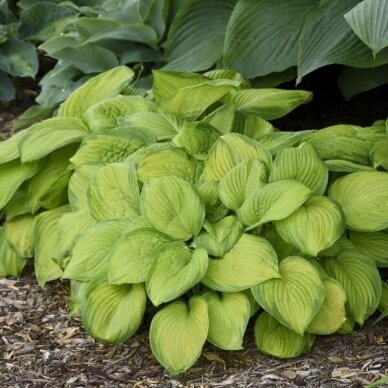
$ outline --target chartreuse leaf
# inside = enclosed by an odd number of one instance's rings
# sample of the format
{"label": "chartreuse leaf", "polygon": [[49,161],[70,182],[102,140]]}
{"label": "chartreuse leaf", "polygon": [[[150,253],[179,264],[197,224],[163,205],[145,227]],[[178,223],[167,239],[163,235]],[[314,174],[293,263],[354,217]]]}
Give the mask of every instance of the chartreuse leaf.
{"label": "chartreuse leaf", "polygon": [[20,153],[18,148],[18,144],[21,140],[25,133],[25,131],[22,131],[17,133],[11,137],[3,141],[0,141],[0,164],[2,164],[19,158],[20,157]]}
{"label": "chartreuse leaf", "polygon": [[11,220],[17,216],[26,214],[30,213],[27,202],[26,185],[27,184],[23,184],[14,194],[11,201],[7,205],[4,209],[4,212],[6,216],[7,221]]}
{"label": "chartreuse leaf", "polygon": [[326,278],[322,280],[325,288],[325,298],[322,306],[307,328],[307,332],[322,335],[332,334],[338,330],[343,325],[346,320],[346,310],[345,312],[346,295],[345,291],[341,285],[335,280],[331,278]]}
{"label": "chartreuse leaf", "polygon": [[287,179],[294,179],[304,184],[311,189],[313,195],[323,195],[327,186],[328,178],[328,170],[311,145],[307,143],[302,143],[299,147],[293,148],[286,148],[278,152],[274,161],[269,180],[271,182]]}
{"label": "chartreuse leaf", "polygon": [[93,178],[90,183],[88,193],[89,206],[91,214],[94,218],[100,221],[105,220],[124,218],[130,220],[137,218],[140,213],[140,191],[138,186],[135,166],[131,163],[127,162],[121,163],[112,163],[105,166],[100,169]]}
{"label": "chartreuse leaf", "polygon": [[205,249],[200,248],[193,251],[189,250],[183,242],[173,242],[167,243],[158,250],[150,267],[147,275],[146,284],[147,293],[149,298],[155,306],[159,306],[160,304],[174,300],[200,282],[206,272],[208,265],[208,255]]}
{"label": "chartreuse leaf", "polygon": [[129,222],[124,220],[108,221],[100,222],[88,228],[77,238],[71,251],[70,261],[65,270],[62,278],[67,279],[72,279],[84,281],[92,280],[107,273],[109,266],[109,254],[112,248],[121,236],[124,231],[129,227]]}
{"label": "chartreuse leaf", "polygon": [[356,251],[347,250],[342,253],[336,258],[327,258],[324,263],[329,276],[337,280],[345,290],[347,298],[346,309],[351,318],[361,325],[362,325],[369,316],[374,313],[379,303],[381,295],[381,279],[377,268],[374,262],[367,257]]}
{"label": "chartreuse leaf", "polygon": [[248,197],[258,189],[265,185],[267,178],[267,173],[265,164],[261,161],[256,159],[246,159],[229,170],[221,179],[219,183],[219,189],[218,191],[220,199],[225,206],[235,211],[239,209]]}
{"label": "chartreuse leaf", "polygon": [[275,228],[272,224],[267,224],[266,227],[263,232],[263,236],[274,248],[279,258],[282,259],[289,256],[293,256],[292,255],[295,250],[295,248],[293,245],[289,244],[282,239],[277,232]]}
{"label": "chartreuse leaf", "polygon": [[287,179],[267,184],[258,189],[251,195],[250,195],[237,212],[238,217],[243,224],[249,226],[250,229],[270,221],[274,221],[283,219],[287,217],[301,206],[311,196],[311,190],[303,184],[293,179]]}
{"label": "chartreuse leaf", "polygon": [[380,301],[378,306],[378,310],[382,313],[384,317],[388,314],[388,283],[386,282],[382,282],[382,291]]}
{"label": "chartreuse leaf", "polygon": [[203,175],[204,179],[218,181],[230,170],[239,163],[247,159],[256,159],[264,163],[268,172],[272,165],[272,157],[268,151],[254,140],[246,136],[234,133],[222,135],[211,148],[209,152],[208,157],[205,163]]}
{"label": "chartreuse leaf", "polygon": [[248,234],[243,234],[239,240],[234,246],[226,255],[219,259],[210,259],[207,272],[202,281],[202,283],[213,290],[225,292],[233,292],[245,290],[253,286],[268,281],[269,279],[280,278],[278,267],[277,256],[272,246],[263,238]]}
{"label": "chartreuse leaf", "polygon": [[292,358],[308,352],[311,348],[315,339],[314,335],[306,333],[303,336],[283,325],[272,316],[266,312],[262,312],[256,320],[254,330],[256,346],[261,352],[278,358]]}
{"label": "chartreuse leaf", "polygon": [[25,214],[14,218],[6,223],[6,235],[9,243],[13,248],[21,257],[28,258],[33,257],[34,253],[34,249],[35,243],[34,237],[35,217],[29,214]]}
{"label": "chartreuse leaf", "polygon": [[168,147],[167,149],[155,150],[153,153],[152,151],[140,161],[137,172],[139,181],[143,183],[149,178],[155,177],[172,176],[176,176],[185,180],[191,183],[195,183],[197,180],[199,168],[198,162],[187,154],[183,149]]}
{"label": "chartreuse leaf", "polygon": [[200,195],[205,204],[206,212],[206,219],[210,222],[216,222],[220,220],[228,214],[229,210],[220,202],[218,194],[218,182],[214,181],[205,181],[197,184],[196,189]]}
{"label": "chartreuse leaf", "polygon": [[281,278],[275,279],[271,279],[252,288],[252,292],[260,306],[274,317],[282,324],[302,336],[306,329],[323,304],[325,295],[325,289],[319,274],[312,264],[301,257],[291,256],[282,260],[279,265],[279,270]]}
{"label": "chartreuse leaf", "polygon": [[204,248],[211,256],[222,257],[229,251],[230,251],[240,238],[243,233],[244,228],[243,226],[236,216],[230,216],[226,217],[211,225],[211,229],[198,235],[194,240],[194,243],[196,247]]}
{"label": "chartreuse leaf", "polygon": [[188,300],[188,304],[181,301],[174,302],[165,307],[154,316],[150,328],[150,343],[152,351],[159,363],[170,372],[175,374],[183,372],[192,366],[201,354],[202,348],[206,340],[209,328],[208,308],[206,300],[200,296],[194,296]]}
{"label": "chartreuse leaf", "polygon": [[145,159],[145,157],[153,153],[164,150],[168,150],[178,148],[178,147],[171,142],[157,142],[139,149],[127,157],[125,160],[129,162],[134,163],[137,168],[141,162]]}
{"label": "chartreuse leaf", "polygon": [[270,122],[263,119],[259,116],[255,114],[248,113],[242,112],[236,112],[235,119],[233,125],[236,131],[240,132],[249,137],[253,139],[258,140],[263,136],[264,136],[275,131],[274,126]]}
{"label": "chartreuse leaf", "polygon": [[141,323],[146,306],[147,298],[143,284],[110,285],[104,278],[90,281],[85,290],[85,294],[80,303],[80,312],[83,324],[90,335],[102,342],[111,343],[118,343],[123,342],[132,336],[138,329]]}
{"label": "chartreuse leaf", "polygon": [[202,295],[206,300],[208,305],[209,323],[209,330],[207,340],[219,348],[227,350],[238,350],[242,349],[243,337],[250,317],[251,307],[248,299],[243,292],[237,293],[220,293],[212,291],[208,291]]}
{"label": "chartreuse leaf", "polygon": [[359,232],[352,232],[350,238],[356,250],[373,260],[378,267],[388,267],[388,234],[381,232],[371,232],[367,233]]}
{"label": "chartreuse leaf", "polygon": [[343,234],[345,227],[345,219],[342,211],[339,205],[329,198],[322,196],[315,196],[306,201],[301,207],[284,219],[275,222],[276,229],[279,234],[286,242],[295,246],[302,252],[316,257],[319,252],[332,246],[339,237]]}
{"label": "chartreuse leaf", "polygon": [[116,243],[110,253],[109,262],[108,277],[110,284],[137,283],[146,282],[149,269],[154,260],[159,249],[171,240],[165,235],[149,227],[142,227],[137,229],[126,231]]}
{"label": "chartreuse leaf", "polygon": [[338,159],[334,159],[332,160],[328,160],[324,161],[324,163],[328,169],[329,171],[336,172],[347,172],[368,171],[374,171],[376,170],[372,166],[368,166],[359,164],[344,160]]}
{"label": "chartreuse leaf", "polygon": [[341,236],[332,246],[324,250],[323,250],[319,253],[319,257],[332,257],[337,256],[342,252],[346,250],[356,250],[356,248],[354,244],[353,244],[351,240],[344,236]]}
{"label": "chartreuse leaf", "polygon": [[22,162],[25,162],[40,159],[54,151],[69,144],[82,142],[80,141],[88,135],[88,128],[81,119],[73,118],[54,117],[33,125],[26,130],[24,136],[20,138],[18,144]]}
{"label": "chartreuse leaf", "polygon": [[225,134],[234,131],[235,113],[235,106],[232,104],[224,104],[207,115],[203,120],[205,122],[211,125],[219,131],[220,133]]}
{"label": "chartreuse leaf", "polygon": [[59,241],[59,230],[57,222],[61,216],[70,211],[69,207],[66,205],[39,214],[36,218],[33,238],[35,242],[35,250],[34,259],[35,275],[40,286],[43,288],[46,282],[60,278],[62,274],[62,270],[53,259],[56,255]]}
{"label": "chartreuse leaf", "polygon": [[253,317],[256,313],[256,312],[260,310],[260,306],[258,304],[251,291],[251,289],[247,289],[243,291],[243,292],[247,298],[250,304],[250,317]]}
{"label": "chartreuse leaf", "polygon": [[354,330],[355,323],[354,320],[348,317],[347,317],[345,322],[342,325],[337,331],[336,333],[341,334],[349,334],[353,332]]}
{"label": "chartreuse leaf", "polygon": [[134,72],[130,68],[123,66],[119,66],[104,72],[96,76],[89,80],[70,95],[63,104],[59,107],[58,115],[64,117],[77,117],[81,118],[86,110],[97,103],[120,94],[131,82],[134,76]]}
{"label": "chartreuse leaf", "polygon": [[240,73],[233,70],[227,69],[215,69],[205,72],[203,75],[209,78],[214,79],[226,79],[238,81],[245,86],[250,84],[249,80],[248,80]]}
{"label": "chartreuse leaf", "polygon": [[180,178],[173,176],[168,176],[157,178],[151,178],[145,182],[141,196],[140,206],[142,214],[151,225],[158,230],[174,239],[185,241],[198,234],[203,224],[205,215],[205,207],[200,197],[191,184]]}
{"label": "chartreuse leaf", "polygon": [[328,196],[340,204],[345,215],[347,227],[352,230],[364,232],[372,232],[381,230],[388,227],[388,172],[366,172],[354,172],[338,179],[330,186]]}
{"label": "chartreuse leaf", "polygon": [[[388,171],[388,139],[385,139],[380,141],[373,143],[370,149],[370,157],[374,167],[376,168],[381,166],[382,167],[387,171]],[[1,147],[1,142],[0,145]]]}

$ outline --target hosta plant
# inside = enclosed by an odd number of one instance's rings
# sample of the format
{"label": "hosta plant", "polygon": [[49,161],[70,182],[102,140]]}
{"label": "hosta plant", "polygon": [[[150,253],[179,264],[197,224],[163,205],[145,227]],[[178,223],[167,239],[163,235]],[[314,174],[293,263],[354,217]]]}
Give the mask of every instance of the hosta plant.
{"label": "hosta plant", "polygon": [[184,372],[197,360],[206,341],[222,349],[240,350],[249,320],[255,316],[255,340],[260,351],[280,358],[295,357],[310,350],[317,335],[351,332],[356,324],[361,325],[377,310],[386,311],[386,283],[382,283],[378,267],[388,267],[388,141],[386,124],[383,120],[365,128],[352,125],[339,125],[319,130],[284,132],[273,127],[269,120],[278,118],[311,99],[311,93],[299,90],[255,89],[241,74],[229,71],[212,71],[204,75],[155,71],[153,88],[144,96],[123,94],[131,85],[133,73],[128,67],[117,67],[90,80],[70,96],[60,107],[56,116],[28,128],[0,144],[0,207],[5,221],[0,233],[0,275],[18,276],[29,258],[34,257],[35,274],[40,285],[55,279],[71,279],[71,311],[80,314],[87,331],[99,341],[113,343],[124,342],[138,330],[145,313],[154,314],[150,328],[150,345],[157,360],[172,373]]}

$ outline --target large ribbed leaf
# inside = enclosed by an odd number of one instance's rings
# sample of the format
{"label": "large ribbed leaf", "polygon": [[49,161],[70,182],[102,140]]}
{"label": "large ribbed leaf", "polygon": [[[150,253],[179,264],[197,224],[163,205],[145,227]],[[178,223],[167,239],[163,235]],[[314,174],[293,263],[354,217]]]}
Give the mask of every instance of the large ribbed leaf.
{"label": "large ribbed leaf", "polygon": [[220,133],[225,134],[234,131],[235,111],[236,107],[232,104],[226,104],[214,110],[203,119],[203,121],[208,123],[217,129]]}
{"label": "large ribbed leaf", "polygon": [[384,139],[373,144],[372,145],[370,149],[370,157],[373,164],[376,168],[380,166],[384,168],[387,172],[388,170],[388,139]]}
{"label": "large ribbed leaf", "polygon": [[286,242],[295,246],[302,252],[310,255],[315,256],[321,251],[332,246],[337,239],[343,234],[345,227],[345,218],[339,205],[329,198],[321,196],[315,196],[306,201],[302,206],[286,218],[275,222],[276,229],[279,234]]}
{"label": "large ribbed leaf", "polygon": [[253,295],[261,307],[273,316],[281,323],[302,336],[309,324],[322,306],[324,300],[325,292],[324,286],[317,270],[305,259],[296,256],[292,256],[282,260],[279,265],[280,279],[271,279],[252,288]]}
{"label": "large ribbed leaf", "polygon": [[224,206],[219,199],[218,192],[218,182],[214,181],[207,181],[201,182],[196,186],[196,189],[200,195],[205,204],[206,214],[206,219],[210,222],[216,222],[220,220],[228,214],[229,209]]}
{"label": "large ribbed leaf", "polygon": [[307,333],[302,336],[280,323],[276,319],[266,312],[262,312],[259,316],[256,321],[254,329],[255,339],[256,345],[261,352],[280,358],[292,358],[308,352],[311,348],[315,340],[315,336]]}
{"label": "large ribbed leaf", "polygon": [[270,224],[267,224],[263,232],[263,237],[265,237],[274,248],[276,252],[278,255],[279,259],[282,259],[289,256],[292,256],[296,249],[293,245],[289,244],[282,239],[277,232],[274,226]]}
{"label": "large ribbed leaf", "polygon": [[358,323],[362,325],[369,316],[374,313],[379,303],[381,295],[381,279],[377,268],[374,262],[367,257],[355,251],[345,251],[336,258],[325,259],[325,267],[329,275],[338,281],[344,289],[347,297],[346,308],[348,314]]}
{"label": "large ribbed leaf", "polygon": [[183,302],[179,301],[172,303],[158,312],[154,317],[151,323],[150,330],[150,343],[152,351],[157,360],[171,373],[180,373],[190,368],[200,356],[203,345],[205,343],[209,327],[208,308],[205,299],[199,296],[193,296],[187,304]]}
{"label": "large ribbed leaf", "polygon": [[243,292],[239,293],[220,293],[209,291],[202,295],[206,300],[208,305],[209,321],[209,330],[207,340],[219,348],[227,350],[238,350],[242,349],[243,339],[246,328],[250,317],[251,307],[250,302]]}
{"label": "large ribbed leaf", "polygon": [[329,196],[340,204],[345,214],[347,227],[351,230],[369,232],[378,231],[388,227],[388,172],[354,172],[336,180],[329,188]]}
{"label": "large ribbed leaf", "polygon": [[388,233],[378,232],[365,233],[361,232],[351,232],[351,241],[354,245],[357,250],[374,261],[378,267],[388,267]]}
{"label": "large ribbed leaf", "polygon": [[182,295],[187,291],[200,282],[206,272],[208,265],[208,255],[206,250],[200,248],[193,251],[189,250],[183,242],[172,242],[165,245],[158,250],[150,267],[147,275],[146,286],[148,296],[154,305],[158,306],[163,303],[171,301]]}
{"label": "large ribbed leaf", "polygon": [[243,204],[237,212],[239,218],[242,223],[252,228],[270,221],[280,220],[287,217],[301,206],[311,196],[311,190],[303,184],[293,179],[287,179],[267,184],[255,191]]}
{"label": "large ribbed leaf", "polygon": [[284,179],[294,179],[304,184],[311,189],[313,195],[323,195],[327,186],[328,178],[328,170],[311,145],[307,143],[302,143],[299,147],[293,148],[287,148],[280,151],[276,155],[269,179],[269,182],[278,181]]}
{"label": "large ribbed leaf", "polygon": [[0,164],[2,164],[11,161],[20,157],[20,153],[18,148],[18,144],[21,140],[25,133],[25,131],[22,131],[17,133],[10,138],[6,140],[2,141],[0,141]]}
{"label": "large ribbed leaf", "polygon": [[383,314],[378,318],[381,319],[388,315],[388,283],[386,282],[382,282],[382,291],[381,298],[379,303],[378,310]]}
{"label": "large ribbed leaf", "polygon": [[236,112],[235,119],[233,125],[237,132],[240,132],[247,136],[256,140],[259,140],[261,137],[274,132],[275,130],[274,126],[268,121],[263,119],[259,116],[255,114],[242,112]]}
{"label": "large ribbed leaf", "polygon": [[17,253],[22,257],[26,258],[33,257],[34,252],[35,242],[34,237],[35,217],[29,214],[25,214],[14,218],[6,223],[6,233],[8,241]]}
{"label": "large ribbed leaf", "polygon": [[225,292],[233,292],[245,290],[255,285],[268,281],[268,280],[280,277],[278,269],[277,255],[272,246],[263,238],[248,234],[243,234],[239,241],[235,245],[226,255],[218,259],[210,259],[207,272],[202,281],[206,286],[214,290]]}
{"label": "large ribbed leaf", "polygon": [[205,207],[200,197],[191,184],[180,178],[173,176],[167,177],[151,178],[144,184],[140,204],[142,214],[151,225],[161,232],[166,234],[175,239],[185,241],[198,234],[203,224],[205,215]]}

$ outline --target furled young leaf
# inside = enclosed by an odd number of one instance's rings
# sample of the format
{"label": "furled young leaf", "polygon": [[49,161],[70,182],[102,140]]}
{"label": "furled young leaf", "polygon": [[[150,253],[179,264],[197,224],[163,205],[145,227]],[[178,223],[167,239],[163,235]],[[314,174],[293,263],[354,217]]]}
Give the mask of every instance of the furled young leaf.
{"label": "furled young leaf", "polygon": [[24,258],[28,258],[33,257],[34,253],[34,249],[35,243],[34,237],[35,217],[29,214],[25,214],[14,218],[6,223],[6,236],[9,243],[18,254],[19,255]]}
{"label": "furled young leaf", "polygon": [[0,164],[6,163],[13,160],[17,159],[20,157],[20,153],[18,148],[18,144],[21,140],[25,133],[25,131],[22,131],[17,133],[11,137],[5,140],[0,142]]}
{"label": "furled young leaf", "polygon": [[209,330],[207,340],[219,348],[227,350],[238,350],[242,349],[243,337],[250,317],[251,307],[248,299],[243,292],[237,293],[220,293],[209,291],[202,295],[206,300],[208,305],[209,321]]}
{"label": "furled young leaf", "polygon": [[225,292],[233,292],[245,290],[255,285],[268,281],[268,279],[280,278],[278,267],[277,256],[272,246],[263,238],[248,234],[243,234],[239,240],[229,252],[221,258],[217,259],[210,259],[207,272],[201,282],[213,290]]}
{"label": "furled young leaf", "polygon": [[388,139],[386,139],[373,143],[370,150],[370,157],[373,164],[375,168],[379,167],[379,166],[383,167],[387,172],[388,170]]}
{"label": "furled young leaf", "polygon": [[191,184],[180,178],[173,176],[168,176],[157,178],[151,178],[144,183],[140,205],[142,214],[151,225],[161,232],[166,234],[175,239],[185,241],[198,234],[203,224],[205,215],[205,207],[200,197]]}
{"label": "furled young leaf", "polygon": [[183,372],[192,366],[201,354],[202,348],[206,340],[209,328],[208,308],[205,298],[198,296],[193,296],[187,304],[183,302],[179,301],[170,304],[158,312],[153,318],[150,328],[150,343],[152,351],[157,360],[170,372],[175,374]]}
{"label": "furled young leaf", "polygon": [[296,256],[292,256],[282,260],[279,265],[279,270],[281,278],[275,279],[271,279],[252,288],[253,294],[260,306],[274,317],[281,323],[302,336],[306,329],[323,304],[325,293],[324,286],[317,270],[305,259]]}
{"label": "furled young leaf", "polygon": [[341,206],[345,215],[347,227],[352,230],[364,232],[369,232],[378,231],[388,227],[388,172],[367,172],[354,172],[336,180],[329,188],[329,197],[338,202]]}
{"label": "furled young leaf", "polygon": [[352,232],[350,237],[351,241],[354,245],[356,250],[373,260],[378,267],[388,267],[388,234],[381,232],[371,232],[367,233],[359,232]]}
{"label": "furled young leaf", "polygon": [[256,345],[261,352],[279,358],[292,358],[308,352],[311,348],[315,339],[314,335],[306,333],[303,336],[283,325],[272,316],[266,312],[262,312],[259,316],[256,321],[254,329],[255,339]]}
{"label": "furled young leaf", "polygon": [[276,229],[279,234],[286,242],[295,246],[302,252],[314,256],[323,250],[332,246],[337,239],[343,234],[345,227],[345,218],[339,205],[329,198],[321,196],[314,196],[308,200],[298,209],[286,218],[275,222]]}

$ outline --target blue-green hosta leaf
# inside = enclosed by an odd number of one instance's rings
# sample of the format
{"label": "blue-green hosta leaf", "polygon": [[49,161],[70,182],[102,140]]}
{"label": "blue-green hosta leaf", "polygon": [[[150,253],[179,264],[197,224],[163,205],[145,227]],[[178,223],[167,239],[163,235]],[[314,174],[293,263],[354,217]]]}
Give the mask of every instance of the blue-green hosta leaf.
{"label": "blue-green hosta leaf", "polygon": [[146,25],[151,27],[156,33],[159,39],[163,36],[166,26],[166,20],[168,16],[169,12],[170,2],[164,0],[160,1],[156,0],[149,1],[143,1],[139,2],[138,6],[139,12],[142,16],[143,21]]}
{"label": "blue-green hosta leaf", "polygon": [[206,214],[206,219],[210,222],[216,222],[226,216],[229,211],[229,209],[224,206],[219,199],[218,192],[218,182],[214,181],[204,181],[206,182],[201,182],[196,185],[196,189],[200,195],[205,204]]}
{"label": "blue-green hosta leaf", "polygon": [[64,272],[62,278],[79,280],[84,281],[92,280],[107,273],[109,266],[109,253],[122,234],[129,226],[129,222],[124,220],[114,220],[101,222],[94,225],[85,230],[76,240],[71,251],[70,261]]}
{"label": "blue-green hosta leaf", "polygon": [[62,270],[58,264],[52,259],[56,256],[59,240],[59,230],[57,222],[61,216],[70,210],[67,205],[61,207],[43,212],[36,217],[34,232],[35,249],[34,262],[35,275],[40,286],[43,288],[46,282],[60,278],[62,274]]}
{"label": "blue-green hosta leaf", "polygon": [[209,328],[208,308],[205,298],[198,296],[194,296],[188,300],[188,304],[181,301],[174,302],[165,307],[154,316],[150,328],[150,343],[152,351],[157,360],[170,372],[175,374],[183,372],[192,366],[201,354],[202,348],[206,340]]}
{"label": "blue-green hosta leaf", "polygon": [[256,320],[254,330],[256,346],[261,352],[278,358],[293,358],[305,353],[308,353],[314,343],[315,337],[314,335],[307,333],[301,335],[283,325],[272,316],[266,312],[262,312]]}
{"label": "blue-green hosta leaf", "polygon": [[101,279],[90,282],[85,289],[85,294],[80,303],[80,312],[83,324],[90,335],[102,342],[113,343],[118,343],[123,342],[132,336],[138,329],[140,325],[145,311],[147,299],[143,284],[125,285],[111,285],[105,279]]}
{"label": "blue-green hosta leaf", "polygon": [[6,223],[6,232],[7,238],[9,243],[13,248],[21,257],[28,258],[33,257],[35,244],[34,237],[35,217],[29,214],[25,214],[14,218]]}
{"label": "blue-green hosta leaf", "polygon": [[196,182],[199,174],[199,165],[197,161],[191,157],[183,150],[179,148],[168,147],[167,149],[156,150],[147,155],[140,161],[137,172],[139,181],[143,183],[148,179],[153,177],[174,176],[184,179],[193,184]]}
{"label": "blue-green hosta leaf", "polygon": [[388,227],[388,172],[366,172],[354,172],[336,180],[329,188],[329,197],[337,201],[341,206],[345,215],[347,227],[352,230],[364,232],[369,232],[378,231]]}
{"label": "blue-green hosta leaf", "polygon": [[288,243],[293,245],[302,252],[316,257],[319,252],[332,246],[343,233],[345,229],[345,218],[339,205],[329,198],[322,196],[314,196],[308,200],[298,209],[286,218],[275,222],[276,229],[280,236]]}
{"label": "blue-green hosta leaf", "polygon": [[267,222],[280,220],[286,218],[300,207],[311,195],[311,190],[303,184],[293,179],[287,179],[267,184],[255,191],[243,204],[238,210],[237,214],[241,222],[246,225],[251,229]]}
{"label": "blue-green hosta leaf", "polygon": [[207,272],[202,281],[206,286],[216,291],[229,292],[241,291],[274,278],[280,278],[276,253],[272,246],[263,238],[248,234],[243,234],[239,240],[229,252],[221,258],[217,259],[210,259]]}
{"label": "blue-green hosta leaf", "polygon": [[246,159],[229,170],[220,180],[218,192],[220,199],[225,206],[232,210],[237,211],[249,196],[266,184],[267,178],[267,170],[265,165],[262,161],[255,159]]}
{"label": "blue-green hosta leaf", "polygon": [[22,131],[17,133],[10,138],[6,140],[0,142],[0,164],[2,164],[19,158],[20,157],[20,153],[18,148],[18,144],[21,140],[25,133],[25,131]]}
{"label": "blue-green hosta leaf", "polygon": [[283,116],[290,112],[300,105],[307,103],[312,99],[312,93],[307,91],[297,90],[267,89],[247,89],[236,92],[232,97],[232,101],[236,106],[238,112],[251,113],[255,114],[266,120],[272,120]]}
{"label": "blue-green hosta leaf", "polygon": [[322,335],[332,334],[340,328],[346,320],[346,310],[345,312],[346,295],[345,291],[341,285],[335,280],[330,278],[322,279],[325,289],[325,298],[322,306],[307,328],[307,332]]}
{"label": "blue-green hosta leaf", "polygon": [[[2,85],[2,87],[0,91],[0,101],[5,102],[11,101],[11,100],[15,99],[16,95],[16,89],[12,82],[10,78],[5,72],[0,70],[0,81]],[[0,40],[2,39],[1,36],[1,31],[0,34]]]}
{"label": "blue-green hosta leaf", "polygon": [[91,79],[79,88],[67,98],[65,102],[60,106],[58,115],[64,117],[77,117],[81,118],[86,110],[91,106],[99,102],[118,95],[130,84],[134,76],[134,72],[129,68],[124,66],[120,66],[106,71]]}
{"label": "blue-green hosta leaf", "polygon": [[327,186],[328,178],[328,170],[311,145],[307,143],[302,143],[299,147],[293,148],[287,148],[280,151],[276,155],[269,179],[269,182],[279,181],[285,179],[294,179],[304,184],[311,189],[313,195],[323,195]]}
{"label": "blue-green hosta leaf", "polygon": [[73,118],[55,117],[43,121],[32,126],[25,131],[24,135],[20,140],[18,144],[21,156],[21,160],[24,162],[40,159],[54,151],[69,144],[78,143],[88,135],[88,128],[81,119]]}
{"label": "blue-green hosta leaf", "polygon": [[219,348],[227,350],[238,350],[242,349],[243,337],[250,317],[251,307],[248,299],[243,292],[237,293],[220,293],[209,291],[202,295],[206,300],[208,305],[209,321],[209,330],[207,340]]}
{"label": "blue-green hosta leaf", "polygon": [[388,234],[381,232],[371,232],[367,233],[359,232],[351,232],[351,241],[354,245],[356,250],[373,260],[378,267],[388,267]]}
{"label": "blue-green hosta leaf", "polygon": [[324,163],[328,169],[329,171],[336,172],[347,172],[368,171],[376,171],[373,167],[355,163],[345,160],[337,159],[333,159],[335,160],[325,160]]}
{"label": "blue-green hosta leaf", "polygon": [[279,265],[280,279],[271,279],[252,288],[253,294],[260,306],[274,317],[281,323],[298,334],[303,335],[306,329],[323,304],[325,293],[324,286],[317,270],[305,259],[295,256],[291,256],[282,260]]}
{"label": "blue-green hosta leaf", "polygon": [[388,139],[385,139],[372,144],[370,151],[370,157],[373,164],[376,168],[381,166],[382,167],[387,171],[388,171]]}
{"label": "blue-green hosta leaf", "polygon": [[88,193],[89,206],[91,214],[94,218],[100,221],[121,218],[131,220],[137,218],[140,214],[140,191],[138,186],[135,166],[131,163],[127,162],[121,163],[111,163],[101,168],[92,179],[89,186]]}
{"label": "blue-green hosta leaf", "polygon": [[272,164],[272,158],[268,150],[261,146],[254,140],[246,136],[234,133],[230,133],[220,137],[212,147],[209,152],[208,157],[205,163],[203,175],[205,180],[211,180],[218,181],[229,171],[235,166],[246,159],[256,159],[264,163],[268,172],[271,168]]}
{"label": "blue-green hosta leaf", "polygon": [[145,182],[141,196],[141,213],[151,225],[161,232],[166,234],[174,239],[185,241],[198,234],[203,224],[205,216],[205,207],[200,197],[191,184],[180,178],[173,176],[152,178]]}
{"label": "blue-green hosta leaf", "polygon": [[207,232],[203,232],[194,239],[194,243],[196,247],[204,248],[211,256],[222,257],[229,251],[230,251],[240,238],[243,233],[244,227],[239,221],[237,217],[231,215],[226,217],[211,225],[211,228]]}
{"label": "blue-green hosta leaf", "polygon": [[375,55],[388,45],[388,25],[386,22],[386,18],[388,15],[388,3],[384,0],[364,0],[349,11],[344,16],[346,20],[358,37],[369,47],[370,47]]}
{"label": "blue-green hosta leaf", "polygon": [[157,252],[147,274],[146,285],[147,293],[149,298],[155,306],[171,301],[179,297],[194,286],[200,282],[206,272],[208,265],[208,255],[205,249],[200,248],[193,251],[189,250],[183,242],[172,242],[164,245]]}
{"label": "blue-green hosta leaf", "polygon": [[205,122],[211,125],[219,131],[220,133],[225,134],[234,131],[235,111],[236,107],[232,104],[225,104],[209,113],[203,120]]}
{"label": "blue-green hosta leaf", "polygon": [[337,280],[345,290],[347,298],[346,307],[347,313],[358,323],[362,325],[369,316],[372,315],[378,306],[381,295],[381,280],[378,269],[372,260],[356,251],[348,251],[341,253],[338,257],[326,259],[324,263],[329,276]]}

